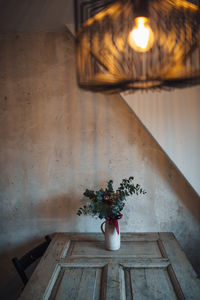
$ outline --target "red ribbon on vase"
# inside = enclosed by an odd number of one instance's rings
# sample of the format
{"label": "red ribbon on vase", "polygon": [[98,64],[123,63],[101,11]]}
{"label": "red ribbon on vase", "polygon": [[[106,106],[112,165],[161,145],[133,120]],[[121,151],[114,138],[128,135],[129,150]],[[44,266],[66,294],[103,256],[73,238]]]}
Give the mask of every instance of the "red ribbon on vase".
{"label": "red ribbon on vase", "polygon": [[114,227],[115,227],[118,234],[119,234],[119,227],[118,220],[122,218],[124,216],[121,214],[117,216],[114,218],[115,219],[109,217],[105,217],[107,218],[105,219],[109,221],[109,225],[114,225]]}

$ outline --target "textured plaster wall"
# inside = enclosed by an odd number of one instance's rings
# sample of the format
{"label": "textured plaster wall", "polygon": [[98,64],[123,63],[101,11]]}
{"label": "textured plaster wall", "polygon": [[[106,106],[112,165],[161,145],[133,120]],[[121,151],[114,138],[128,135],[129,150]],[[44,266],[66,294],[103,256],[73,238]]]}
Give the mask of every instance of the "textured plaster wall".
{"label": "textured plaster wall", "polygon": [[11,293],[16,273],[10,261],[12,256],[21,255],[35,243],[41,240],[44,235],[59,231],[81,231],[86,232],[99,231],[101,222],[89,217],[77,217],[76,213],[85,188],[94,189],[105,186],[106,180],[113,179],[116,188],[122,178],[134,175],[136,179],[147,191],[147,195],[129,198],[124,213],[124,218],[120,220],[121,230],[133,232],[170,231],[174,233],[196,270],[200,267],[198,252],[200,241],[200,199],[191,188],[158,145],[118,95],[109,96],[81,91],[77,86],[75,70],[75,51],[73,38],[67,31],[58,33],[36,33],[2,34],[0,38],[0,168],[0,225],[1,285],[4,295],[1,299],[8,298],[5,293],[10,292],[9,299],[12,299]]}
{"label": "textured plaster wall", "polygon": [[199,132],[200,124],[200,86],[184,89],[177,89],[172,91],[152,92],[144,93],[139,91],[137,94],[127,95],[123,94],[124,99],[145,126],[185,177],[199,195],[200,195],[200,160],[199,156],[200,152],[200,136]]}
{"label": "textured plaster wall", "polygon": [[[199,157],[200,149],[200,137],[199,133],[200,121],[200,103],[199,99],[200,91],[200,86],[196,87],[171,91],[153,92],[144,93],[138,92],[135,94],[127,95],[123,94],[123,98],[166,153],[199,195],[200,195],[200,161]],[[74,0],[33,0],[19,0],[15,1],[11,0],[0,0],[0,32],[20,32],[57,31],[67,26],[74,34]],[[193,3],[198,3],[198,1],[192,0]]]}

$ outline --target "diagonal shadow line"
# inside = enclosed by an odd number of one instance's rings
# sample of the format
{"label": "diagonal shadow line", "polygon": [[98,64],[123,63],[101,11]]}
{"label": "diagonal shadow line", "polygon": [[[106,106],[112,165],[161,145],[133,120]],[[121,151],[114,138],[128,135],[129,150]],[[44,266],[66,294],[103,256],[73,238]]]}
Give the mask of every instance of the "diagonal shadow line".
{"label": "diagonal shadow line", "polygon": [[[169,165],[172,169],[172,173],[170,174],[166,174],[166,168],[160,168],[159,166],[159,172],[165,181],[167,180],[167,182],[172,188],[182,202],[192,214],[198,221],[200,224],[200,197],[198,194],[176,165],[170,158],[158,142],[145,126],[136,114],[126,102],[123,98],[121,94],[119,96],[131,112],[136,120],[136,121],[141,127],[146,134],[151,138],[153,142],[158,148],[160,152],[165,158]],[[156,164],[154,164],[154,167],[156,167]]]}
{"label": "diagonal shadow line", "polygon": [[[192,214],[200,224],[200,197],[186,178],[175,164],[170,158],[161,146],[141,121],[124,99],[120,93],[113,95],[115,96],[119,96],[128,109],[131,113],[137,123],[138,126],[143,129],[143,135],[145,132],[152,141],[166,161],[165,166],[159,166],[159,173],[162,177],[168,183],[185,206]],[[70,34],[71,38],[76,39],[72,32],[71,32],[66,25],[66,30],[68,34]],[[167,174],[166,162],[172,171],[171,174]],[[152,164],[155,169],[157,165],[154,156],[154,164]]]}

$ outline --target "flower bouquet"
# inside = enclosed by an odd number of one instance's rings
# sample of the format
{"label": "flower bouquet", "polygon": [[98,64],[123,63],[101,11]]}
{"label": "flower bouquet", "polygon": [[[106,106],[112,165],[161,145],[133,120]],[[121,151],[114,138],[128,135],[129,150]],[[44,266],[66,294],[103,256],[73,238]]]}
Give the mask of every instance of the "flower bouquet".
{"label": "flower bouquet", "polygon": [[121,211],[124,209],[126,197],[130,196],[134,194],[138,195],[140,194],[144,194],[147,192],[142,188],[141,188],[140,184],[134,184],[134,177],[129,177],[129,179],[122,179],[121,183],[117,190],[113,190],[113,181],[111,180],[108,181],[106,189],[101,189],[97,191],[90,190],[86,189],[83,195],[90,199],[84,206],[79,208],[77,214],[79,216],[83,215],[87,215],[96,216],[101,219],[106,219],[111,226],[113,224],[119,234],[118,220],[122,217]]}

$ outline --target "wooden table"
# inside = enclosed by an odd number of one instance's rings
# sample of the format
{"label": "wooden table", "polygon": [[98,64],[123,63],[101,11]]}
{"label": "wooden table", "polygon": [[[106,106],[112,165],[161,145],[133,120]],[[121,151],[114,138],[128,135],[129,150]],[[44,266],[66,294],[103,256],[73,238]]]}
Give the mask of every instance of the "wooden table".
{"label": "wooden table", "polygon": [[154,300],[152,299],[170,300],[177,299],[196,300],[200,300],[200,284],[195,273],[172,233],[127,233],[121,234],[121,248],[117,251],[109,251],[104,249],[104,238],[102,234],[81,234],[59,233],[55,234],[47,250],[29,281],[22,294],[20,299],[35,300],[39,299],[76,300],[104,299],[115,300],[123,300],[127,299],[142,300]]}

